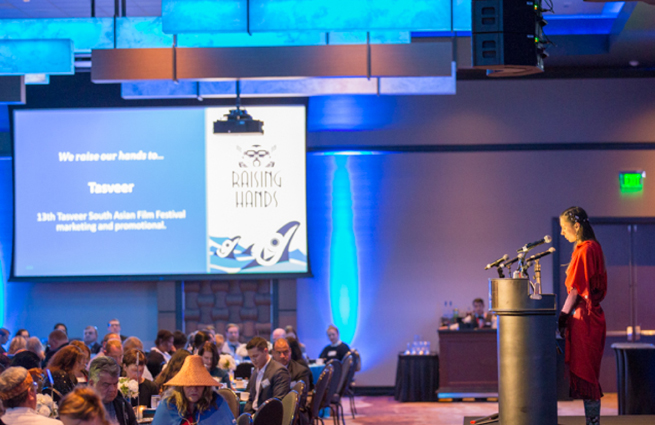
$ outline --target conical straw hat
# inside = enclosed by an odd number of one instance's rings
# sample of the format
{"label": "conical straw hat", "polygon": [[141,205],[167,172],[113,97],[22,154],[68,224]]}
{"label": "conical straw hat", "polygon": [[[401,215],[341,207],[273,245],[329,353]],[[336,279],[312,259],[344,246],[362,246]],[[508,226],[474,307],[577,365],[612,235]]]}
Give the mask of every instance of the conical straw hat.
{"label": "conical straw hat", "polygon": [[164,384],[167,386],[219,386],[218,382],[212,377],[203,364],[202,357],[197,355],[191,355],[186,358],[182,367],[178,373],[174,377]]}

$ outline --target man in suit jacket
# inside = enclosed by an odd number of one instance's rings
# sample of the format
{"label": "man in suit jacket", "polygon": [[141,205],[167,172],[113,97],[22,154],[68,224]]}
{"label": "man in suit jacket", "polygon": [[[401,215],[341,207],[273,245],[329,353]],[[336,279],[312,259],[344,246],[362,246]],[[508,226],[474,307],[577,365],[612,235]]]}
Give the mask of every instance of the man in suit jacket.
{"label": "man in suit jacket", "polygon": [[277,398],[281,400],[284,396],[290,392],[290,376],[288,370],[269,355],[268,344],[266,340],[260,337],[255,337],[250,340],[246,346],[250,359],[254,366],[248,385],[249,398],[243,412],[254,413],[267,400],[271,398]]}
{"label": "man in suit jacket", "polygon": [[289,371],[291,384],[291,390],[300,381],[304,382],[304,388],[302,394],[299,394],[300,416],[300,423],[305,424],[309,423],[308,413],[306,408],[308,392],[313,388],[313,381],[310,369],[302,364],[291,359],[291,349],[286,338],[280,338],[275,341],[274,345],[273,358],[282,365]]}

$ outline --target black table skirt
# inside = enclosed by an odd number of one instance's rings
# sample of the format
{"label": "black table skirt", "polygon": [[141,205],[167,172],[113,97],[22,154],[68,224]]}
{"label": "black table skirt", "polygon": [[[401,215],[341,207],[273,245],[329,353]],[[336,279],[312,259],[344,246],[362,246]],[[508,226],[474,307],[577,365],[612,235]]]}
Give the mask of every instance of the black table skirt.
{"label": "black table skirt", "polygon": [[395,399],[402,402],[415,401],[434,401],[438,399],[436,393],[439,383],[439,359],[437,354],[425,355],[409,355],[399,354],[398,361],[395,388]]}

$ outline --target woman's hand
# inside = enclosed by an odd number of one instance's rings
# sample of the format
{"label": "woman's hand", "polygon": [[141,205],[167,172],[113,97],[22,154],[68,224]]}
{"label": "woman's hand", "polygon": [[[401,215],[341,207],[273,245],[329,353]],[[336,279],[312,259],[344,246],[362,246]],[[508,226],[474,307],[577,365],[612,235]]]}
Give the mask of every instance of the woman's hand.
{"label": "woman's hand", "polygon": [[568,326],[568,322],[570,317],[570,314],[563,311],[561,311],[559,316],[558,323],[558,327],[560,335],[564,338],[565,336],[565,332]]}

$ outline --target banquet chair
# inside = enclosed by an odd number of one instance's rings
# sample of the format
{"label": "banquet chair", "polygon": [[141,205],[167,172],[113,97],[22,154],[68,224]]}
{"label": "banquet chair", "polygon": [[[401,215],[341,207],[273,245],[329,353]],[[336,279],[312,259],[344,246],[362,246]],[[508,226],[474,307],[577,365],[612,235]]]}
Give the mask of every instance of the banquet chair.
{"label": "banquet chair", "polygon": [[240,415],[236,421],[236,425],[252,425],[253,423],[252,417],[250,413],[244,413]]}
{"label": "banquet chair", "polygon": [[234,378],[237,379],[237,378],[250,379],[251,374],[252,372],[252,368],[255,366],[250,362],[245,362],[238,364],[234,373]]}
{"label": "banquet chair", "polygon": [[258,407],[253,419],[253,425],[282,425],[283,418],[284,414],[282,402],[276,398],[272,398],[265,401],[262,405]]}
{"label": "banquet chair", "polygon": [[345,390],[345,395],[349,397],[350,401],[351,414],[354,419],[357,412],[354,397],[354,392],[353,387],[354,383],[354,374],[361,370],[361,358],[359,353],[357,349],[352,349],[351,351],[353,355],[353,365],[354,369],[352,379],[348,384]]}
{"label": "banquet chair", "polygon": [[341,402],[343,395],[353,379],[355,371],[353,354],[349,351],[342,361],[342,370],[340,379],[337,388],[336,393],[332,395],[330,402],[331,411],[335,414],[335,423],[338,423],[340,416],[343,424],[346,425],[344,410]]}
{"label": "banquet chair", "polygon": [[228,388],[222,388],[217,391],[219,395],[223,397],[227,403],[235,418],[239,417],[239,398],[237,394],[232,390]]}
{"label": "banquet chair", "polygon": [[322,425],[324,422],[322,418],[320,418],[320,411],[321,405],[325,397],[333,371],[333,365],[328,364],[320,374],[312,395],[312,400],[309,407],[309,415],[310,423],[317,424],[320,422]]}
{"label": "banquet chair", "polygon": [[295,419],[299,400],[299,395],[294,389],[285,395],[282,400],[283,412],[283,416],[282,425],[292,425]]}
{"label": "banquet chair", "polygon": [[[328,386],[326,393],[323,400],[321,404],[321,409],[327,408],[332,410],[331,402],[337,392],[338,386],[341,378],[342,372],[342,365],[340,361],[336,359],[332,359],[326,364],[332,366],[333,370]],[[334,424],[338,425],[338,419],[336,415],[333,415]]]}
{"label": "banquet chair", "polygon": [[298,392],[298,402],[296,406],[295,418],[294,422],[299,424],[300,419],[300,415],[304,415],[307,401],[307,395],[305,392],[305,384],[301,379],[293,386],[292,390]]}

